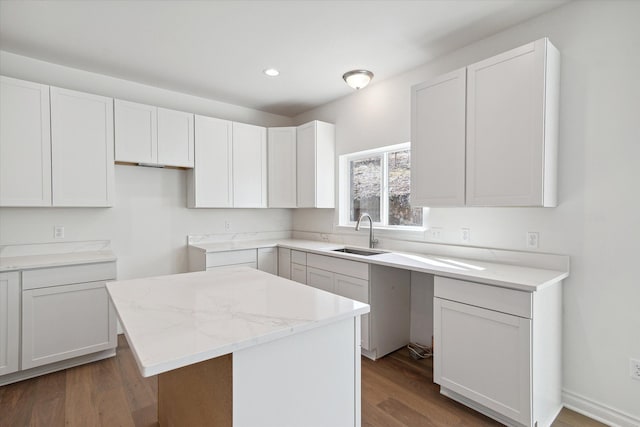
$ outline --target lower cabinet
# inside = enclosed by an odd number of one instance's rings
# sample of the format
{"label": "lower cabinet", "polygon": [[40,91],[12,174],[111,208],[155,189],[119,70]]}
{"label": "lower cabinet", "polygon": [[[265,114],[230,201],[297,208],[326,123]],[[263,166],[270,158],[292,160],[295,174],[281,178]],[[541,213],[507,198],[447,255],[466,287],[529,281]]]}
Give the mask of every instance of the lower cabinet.
{"label": "lower cabinet", "polygon": [[298,283],[307,284],[307,266],[291,262],[291,280],[298,282]]}
{"label": "lower cabinet", "polygon": [[285,248],[278,248],[278,252],[277,256],[278,260],[278,274],[279,276],[287,279],[291,279],[291,249]]}
{"label": "lower cabinet", "polygon": [[20,322],[19,302],[20,300],[20,272],[7,272],[5,273],[0,273],[0,311],[3,315],[0,318],[0,375],[3,375],[18,371],[19,367],[19,344]]}
{"label": "lower cabinet", "polygon": [[116,262],[111,261],[94,263],[30,269],[0,274],[0,330],[0,385],[6,384],[57,370],[114,356],[117,340],[116,314],[105,287],[106,281],[116,280]]}
{"label": "lower cabinet", "polygon": [[191,271],[208,271],[219,268],[246,266],[251,268],[255,268],[277,276],[278,270],[278,252],[276,247],[272,247],[214,252],[206,252],[200,249],[193,247],[189,247],[189,265]]}
{"label": "lower cabinet", "polygon": [[434,381],[440,384],[442,393],[508,425],[542,426],[551,424],[561,407],[560,384],[561,356],[561,297],[559,285],[533,293],[445,278],[436,277],[434,283]]}
{"label": "lower cabinet", "polygon": [[107,294],[104,281],[31,289],[23,292],[22,311],[22,369],[31,368],[116,347],[116,314]]}

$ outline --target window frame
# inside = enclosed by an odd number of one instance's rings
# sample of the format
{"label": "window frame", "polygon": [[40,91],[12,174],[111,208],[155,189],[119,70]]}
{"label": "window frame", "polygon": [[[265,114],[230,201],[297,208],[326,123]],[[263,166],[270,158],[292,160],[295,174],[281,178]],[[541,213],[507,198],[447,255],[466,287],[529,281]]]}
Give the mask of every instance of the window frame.
{"label": "window frame", "polygon": [[382,157],[381,172],[381,188],[380,217],[381,221],[377,222],[373,222],[373,228],[378,229],[416,231],[425,231],[427,214],[425,208],[423,207],[422,225],[411,226],[407,225],[388,225],[389,216],[388,159],[389,154],[398,151],[407,150],[411,151],[411,146],[410,142],[401,143],[357,152],[345,154],[339,156],[339,189],[338,212],[338,226],[343,227],[355,227],[357,221],[351,221],[350,217],[351,211],[351,200],[350,163],[355,160],[364,159],[376,156]]}

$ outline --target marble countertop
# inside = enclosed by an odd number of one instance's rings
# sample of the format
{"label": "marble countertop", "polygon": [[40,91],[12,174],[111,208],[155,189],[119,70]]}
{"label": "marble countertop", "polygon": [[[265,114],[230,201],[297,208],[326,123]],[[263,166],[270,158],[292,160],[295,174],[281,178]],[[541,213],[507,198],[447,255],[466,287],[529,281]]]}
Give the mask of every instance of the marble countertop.
{"label": "marble countertop", "polygon": [[344,319],[369,312],[369,305],[345,298],[247,267],[218,269],[218,270],[112,282],[107,283],[107,287],[142,375],[147,377],[315,328]]}
{"label": "marble countertop", "polygon": [[499,263],[426,254],[392,251],[385,251],[381,254],[366,256],[336,252],[332,251],[346,245],[330,242],[289,239],[283,240],[239,241],[191,244],[190,247],[203,252],[217,252],[275,246],[357,261],[426,273],[446,277],[520,290],[530,292],[534,292],[568,277],[569,272]]}
{"label": "marble countertop", "polygon": [[110,242],[106,240],[97,240],[93,241],[83,241],[6,245],[0,246],[0,272],[16,270],[24,270],[82,264],[86,264],[117,261],[117,257],[111,249]]}

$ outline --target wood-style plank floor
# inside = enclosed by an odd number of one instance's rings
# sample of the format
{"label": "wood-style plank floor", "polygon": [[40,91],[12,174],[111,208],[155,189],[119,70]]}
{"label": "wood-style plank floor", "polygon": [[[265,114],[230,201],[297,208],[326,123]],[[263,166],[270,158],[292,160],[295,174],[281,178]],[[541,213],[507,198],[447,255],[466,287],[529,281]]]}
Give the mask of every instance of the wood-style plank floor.
{"label": "wood-style plank floor", "polygon": [[[117,356],[109,359],[0,387],[0,427],[42,426],[51,427],[63,426],[78,427],[102,426],[107,427],[129,426],[144,427],[157,426],[157,377],[141,378],[125,337],[120,334]],[[362,358],[362,425],[367,427],[495,426],[500,424],[439,394],[439,387],[432,382],[432,360],[413,361],[408,355],[407,350],[403,349],[375,362]],[[604,425],[564,408],[553,426],[558,427],[595,427]]]}

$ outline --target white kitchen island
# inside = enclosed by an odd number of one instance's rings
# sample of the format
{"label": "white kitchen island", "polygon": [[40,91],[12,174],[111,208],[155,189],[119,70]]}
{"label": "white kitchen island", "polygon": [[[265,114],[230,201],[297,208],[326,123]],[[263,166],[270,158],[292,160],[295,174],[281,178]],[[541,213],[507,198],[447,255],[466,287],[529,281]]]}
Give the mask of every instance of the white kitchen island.
{"label": "white kitchen island", "polygon": [[360,316],[369,312],[368,305],[245,267],[112,282],[106,285],[142,375],[158,375],[158,418],[161,426],[194,425],[246,427],[360,426]]}

